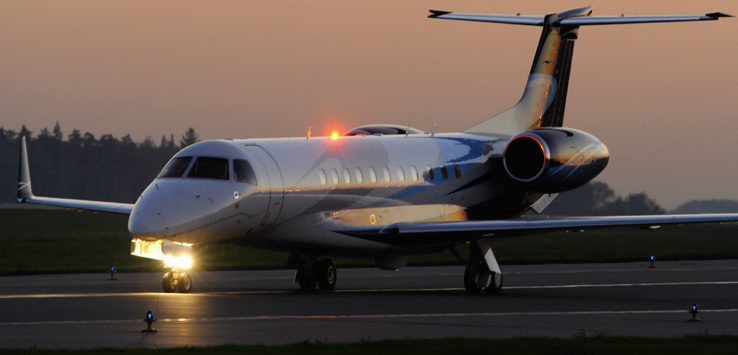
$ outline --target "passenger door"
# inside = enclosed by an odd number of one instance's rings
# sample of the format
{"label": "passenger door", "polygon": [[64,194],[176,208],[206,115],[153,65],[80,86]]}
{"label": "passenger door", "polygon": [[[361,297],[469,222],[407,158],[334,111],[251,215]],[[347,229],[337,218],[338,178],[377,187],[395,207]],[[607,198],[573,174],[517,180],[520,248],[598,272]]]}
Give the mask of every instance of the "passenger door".
{"label": "passenger door", "polygon": [[[282,207],[284,196],[283,192],[284,185],[280,169],[276,162],[266,150],[259,146],[255,145],[246,145],[246,149],[249,154],[255,158],[253,162],[254,168],[262,173],[257,172],[257,175],[266,177],[266,181],[263,183],[264,189],[264,193],[268,195],[269,199],[265,215],[261,223],[264,225],[273,224],[277,219],[280,213]],[[261,180],[258,184],[262,185]]]}

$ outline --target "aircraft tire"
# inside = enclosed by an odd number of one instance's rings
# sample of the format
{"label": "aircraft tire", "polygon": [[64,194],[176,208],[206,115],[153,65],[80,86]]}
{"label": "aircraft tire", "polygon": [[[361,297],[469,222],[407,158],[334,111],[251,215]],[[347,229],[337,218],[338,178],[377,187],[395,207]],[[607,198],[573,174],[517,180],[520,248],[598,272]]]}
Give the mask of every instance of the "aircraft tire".
{"label": "aircraft tire", "polygon": [[335,263],[332,259],[323,259],[318,262],[317,269],[318,285],[321,290],[334,290],[337,279],[337,271]]}
{"label": "aircraft tire", "polygon": [[177,291],[181,293],[187,293],[191,292],[192,285],[192,281],[191,276],[187,273],[180,273],[179,277],[177,281]]}
{"label": "aircraft tire", "polygon": [[298,266],[298,281],[300,288],[304,291],[310,291],[314,290],[318,282],[316,271],[316,266],[315,257],[312,255],[303,257]]}
{"label": "aircraft tire", "polygon": [[479,294],[496,295],[500,293],[503,285],[503,275],[489,271],[485,262],[483,261],[478,265],[465,267],[464,284],[466,293],[471,294]]}
{"label": "aircraft tire", "polygon": [[172,272],[167,272],[163,275],[162,280],[162,287],[163,291],[169,293],[174,292],[177,285],[174,278],[173,277]]}

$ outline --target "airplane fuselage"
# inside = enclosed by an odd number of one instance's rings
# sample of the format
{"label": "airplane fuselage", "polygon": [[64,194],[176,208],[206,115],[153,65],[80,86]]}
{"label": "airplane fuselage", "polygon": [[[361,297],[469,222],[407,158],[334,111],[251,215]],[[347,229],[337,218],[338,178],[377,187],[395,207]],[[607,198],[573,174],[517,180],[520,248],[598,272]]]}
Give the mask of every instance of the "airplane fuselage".
{"label": "airplane fuselage", "polygon": [[[178,152],[171,160],[188,159],[187,165],[179,176],[159,177],[150,184],[135,204],[128,224],[133,237],[151,237],[186,243],[203,244],[227,241],[276,249],[350,253],[369,255],[389,252],[406,253],[420,252],[439,245],[404,247],[401,241],[362,239],[333,231],[347,228],[376,227],[404,222],[451,221],[512,217],[520,213],[541,195],[526,193],[504,174],[500,160],[509,137],[455,133],[451,134],[427,134],[269,139],[221,140],[200,142]],[[200,158],[223,159],[217,169],[226,169],[223,174],[194,177],[195,162]],[[249,182],[235,171],[237,160],[247,161],[253,172]]]}

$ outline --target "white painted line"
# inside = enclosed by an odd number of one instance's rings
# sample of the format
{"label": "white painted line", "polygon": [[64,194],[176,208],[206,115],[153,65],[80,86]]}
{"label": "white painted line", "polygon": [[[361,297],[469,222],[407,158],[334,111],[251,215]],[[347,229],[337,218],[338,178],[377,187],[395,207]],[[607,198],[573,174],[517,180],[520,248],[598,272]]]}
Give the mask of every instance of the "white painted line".
{"label": "white painted line", "polygon": [[[275,320],[344,320],[379,319],[426,318],[452,318],[481,317],[560,316],[616,315],[683,314],[689,313],[684,309],[668,309],[666,310],[627,310],[581,311],[531,312],[493,312],[471,313],[426,313],[414,314],[410,313],[388,314],[365,314],[313,315],[266,315],[222,317],[184,318],[165,318],[156,320],[159,324],[166,323],[194,323]],[[89,320],[55,321],[2,322],[0,322],[0,326],[74,325],[122,324],[133,323],[144,323],[142,319],[123,319],[119,320]],[[699,313],[737,313],[738,309],[731,308],[729,309],[701,309]]]}
{"label": "white painted line", "polygon": [[[242,291],[210,292],[191,293],[187,294],[158,292],[135,292],[95,293],[68,293],[0,295],[0,299],[40,299],[63,298],[90,298],[113,297],[156,297],[160,296],[169,297],[210,297],[236,295],[286,294],[298,294],[303,292],[294,288],[294,290],[264,290]],[[692,282],[668,282],[589,284],[540,285],[516,286],[505,286],[503,290],[548,289],[585,288],[630,287],[686,286],[707,286],[738,285],[738,281],[696,281]],[[385,288],[383,289],[344,289],[332,291],[331,293],[388,293],[411,292],[445,292],[462,291],[464,288]]]}

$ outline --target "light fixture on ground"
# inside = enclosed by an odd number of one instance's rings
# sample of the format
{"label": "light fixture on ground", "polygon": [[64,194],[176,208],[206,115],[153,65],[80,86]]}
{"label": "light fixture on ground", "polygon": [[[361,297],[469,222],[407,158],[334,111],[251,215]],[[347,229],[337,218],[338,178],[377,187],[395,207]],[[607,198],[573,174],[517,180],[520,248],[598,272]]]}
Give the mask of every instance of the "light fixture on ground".
{"label": "light fixture on ground", "polygon": [[698,322],[699,320],[698,316],[697,318],[698,310],[697,304],[692,304],[689,311],[692,317],[688,320],[691,322]]}
{"label": "light fixture on ground", "polygon": [[652,268],[656,267],[654,265],[655,259],[655,255],[652,253],[649,258],[649,268]]}
{"label": "light fixture on ground", "polygon": [[142,331],[142,332],[147,333],[154,333],[157,331],[153,329],[152,328],[153,322],[157,321],[154,317],[153,313],[150,309],[146,314],[144,320],[147,324],[147,328],[143,330]]}
{"label": "light fixture on ground", "polygon": [[117,270],[115,265],[113,263],[109,268],[110,278],[107,280],[116,280],[116,276],[115,275]]}

